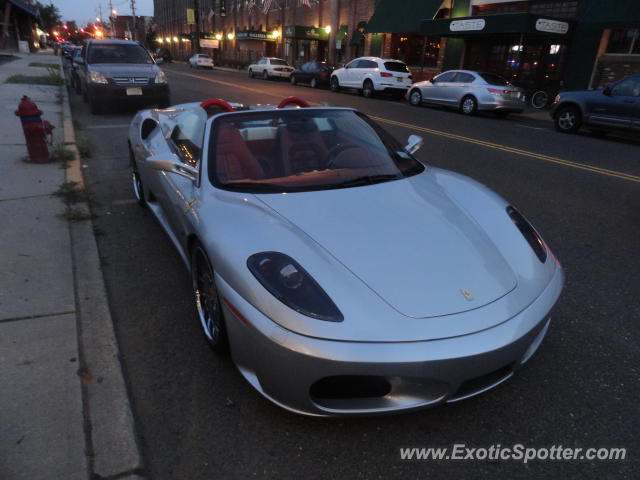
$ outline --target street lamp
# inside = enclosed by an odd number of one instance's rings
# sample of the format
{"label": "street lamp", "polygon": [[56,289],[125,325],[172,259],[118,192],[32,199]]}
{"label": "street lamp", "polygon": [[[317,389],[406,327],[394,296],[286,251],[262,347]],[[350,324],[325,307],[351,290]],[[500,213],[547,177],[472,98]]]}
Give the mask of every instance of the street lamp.
{"label": "street lamp", "polygon": [[275,39],[277,39],[279,36],[280,35],[278,30],[276,29],[274,29],[272,33],[272,37]]}
{"label": "street lamp", "polygon": [[331,30],[332,30],[331,26],[327,25],[324,29],[327,34],[330,34]]}
{"label": "street lamp", "polygon": [[219,41],[220,40],[222,39],[222,34],[218,33],[215,35],[215,39]]}
{"label": "street lamp", "polygon": [[227,37],[229,40],[233,40],[234,38],[234,34],[231,32],[230,31],[227,35]]}
{"label": "street lamp", "polygon": [[178,37],[174,36],[173,39],[173,41],[177,43],[178,41]]}

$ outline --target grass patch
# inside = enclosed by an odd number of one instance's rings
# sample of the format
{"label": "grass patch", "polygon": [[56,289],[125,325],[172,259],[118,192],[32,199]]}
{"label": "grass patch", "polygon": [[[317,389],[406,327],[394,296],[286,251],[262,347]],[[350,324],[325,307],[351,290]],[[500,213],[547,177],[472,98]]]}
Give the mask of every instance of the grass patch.
{"label": "grass patch", "polygon": [[85,136],[81,135],[76,135],[76,146],[78,150],[79,154],[82,159],[86,159],[91,157],[91,144],[89,140]]}
{"label": "grass patch", "polygon": [[58,64],[39,62],[32,62],[27,66],[32,67],[36,67],[51,68],[57,70],[61,69],[59,64]]}
{"label": "grass patch", "polygon": [[68,163],[74,159],[74,151],[67,149],[64,143],[58,143],[53,147],[51,151],[51,155],[54,161],[61,163],[61,168],[65,169],[69,167]]}
{"label": "grass patch", "polygon": [[84,202],[88,201],[88,197],[87,192],[83,189],[78,188],[78,183],[74,181],[68,181],[63,183],[59,186],[57,191],[52,194],[59,198],[61,198],[66,205],[70,206],[77,203]]}
{"label": "grass patch", "polygon": [[48,74],[39,76],[31,76],[19,74],[13,75],[6,79],[5,83],[22,84],[51,85],[60,86],[65,84],[64,78],[53,68],[47,67]]}
{"label": "grass patch", "polygon": [[73,222],[83,221],[92,219],[95,216],[83,208],[71,207],[68,206],[62,213],[58,215],[60,219],[61,218],[68,221]]}

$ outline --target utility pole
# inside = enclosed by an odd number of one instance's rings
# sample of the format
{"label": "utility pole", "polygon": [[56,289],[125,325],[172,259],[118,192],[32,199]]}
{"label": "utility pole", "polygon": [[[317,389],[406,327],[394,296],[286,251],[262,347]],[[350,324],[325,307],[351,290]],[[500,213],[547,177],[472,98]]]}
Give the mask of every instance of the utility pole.
{"label": "utility pole", "polygon": [[200,40],[200,30],[201,32],[200,23],[200,4],[199,0],[194,0],[194,10],[195,32],[195,49],[196,53],[201,53]]}
{"label": "utility pole", "polygon": [[113,38],[115,37],[114,27],[115,17],[113,5],[112,0],[109,0],[108,4],[109,10],[110,30],[110,37]]}
{"label": "utility pole", "polygon": [[136,21],[135,4],[135,0],[131,0],[130,3],[132,14],[132,22],[131,37],[134,41],[136,38]]}

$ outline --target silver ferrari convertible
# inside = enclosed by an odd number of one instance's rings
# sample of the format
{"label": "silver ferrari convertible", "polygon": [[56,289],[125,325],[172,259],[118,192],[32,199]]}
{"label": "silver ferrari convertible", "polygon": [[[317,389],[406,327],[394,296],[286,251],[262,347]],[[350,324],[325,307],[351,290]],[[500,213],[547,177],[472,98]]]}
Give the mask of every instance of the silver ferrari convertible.
{"label": "silver ferrari convertible", "polygon": [[301,99],[289,97],[277,105],[247,106],[216,99],[138,112],[131,123],[128,135],[134,192],[140,204],[149,208],[169,236],[191,273],[197,319],[213,348],[227,347],[241,374],[266,398],[290,411],[308,415],[365,415],[398,412],[462,400],[481,393],[507,380],[534,354],[548,330],[551,310],[562,291],[564,276],[560,265],[537,231],[518,210],[484,186],[464,176],[424,164],[413,158],[423,139],[412,135],[405,147],[365,115],[351,108],[311,107]]}

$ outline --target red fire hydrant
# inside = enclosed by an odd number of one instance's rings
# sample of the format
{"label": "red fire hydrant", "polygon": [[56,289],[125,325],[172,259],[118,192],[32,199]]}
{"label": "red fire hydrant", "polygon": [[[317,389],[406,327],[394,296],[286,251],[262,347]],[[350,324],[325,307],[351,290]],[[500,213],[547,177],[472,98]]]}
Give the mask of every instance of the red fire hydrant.
{"label": "red fire hydrant", "polygon": [[23,96],[17,110],[15,111],[15,115],[20,117],[23,129],[29,156],[25,161],[32,163],[47,163],[53,161],[48,150],[46,136],[51,134],[55,127],[45,120],[41,120],[42,111],[38,109],[37,105],[26,96]]}

